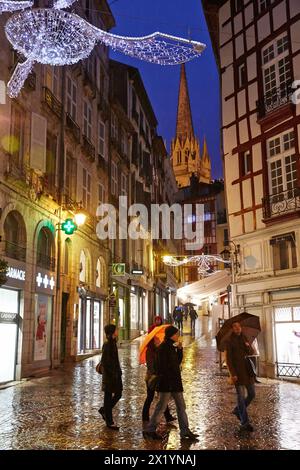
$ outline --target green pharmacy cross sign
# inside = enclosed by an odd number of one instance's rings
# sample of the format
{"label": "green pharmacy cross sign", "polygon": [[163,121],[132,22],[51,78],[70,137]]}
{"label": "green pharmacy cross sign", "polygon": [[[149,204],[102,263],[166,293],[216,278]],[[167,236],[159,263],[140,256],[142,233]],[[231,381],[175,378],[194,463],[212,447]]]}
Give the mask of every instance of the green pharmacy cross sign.
{"label": "green pharmacy cross sign", "polygon": [[61,228],[67,235],[71,235],[76,231],[78,227],[77,226],[72,219],[67,219],[62,223]]}

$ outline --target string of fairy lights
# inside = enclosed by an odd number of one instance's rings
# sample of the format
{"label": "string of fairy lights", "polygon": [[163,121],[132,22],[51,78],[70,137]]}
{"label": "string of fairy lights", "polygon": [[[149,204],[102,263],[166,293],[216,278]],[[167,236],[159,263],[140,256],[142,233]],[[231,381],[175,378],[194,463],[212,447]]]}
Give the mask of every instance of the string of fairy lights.
{"label": "string of fairy lights", "polygon": [[232,261],[225,260],[219,255],[212,255],[198,254],[200,255],[185,256],[181,257],[169,255],[163,256],[163,261],[167,266],[176,267],[187,265],[192,265],[196,266],[199,274],[206,276],[214,274],[216,271],[212,268],[217,262],[230,265]]}
{"label": "string of fairy lights", "polygon": [[143,37],[130,37],[113,34],[96,27],[80,16],[72,12],[67,12],[61,9],[71,6],[76,0],[55,0],[52,8],[31,8],[34,2],[26,1],[0,0],[0,13],[21,10],[10,17],[5,26],[6,37],[12,45],[14,49],[20,53],[26,58],[25,62],[18,64],[7,86],[9,97],[17,97],[27,77],[35,63],[57,66],[70,65],[88,57],[98,41],[114,50],[138,59],[161,65],[175,65],[187,62],[201,55],[206,46],[199,42],[181,38],[158,32]]}

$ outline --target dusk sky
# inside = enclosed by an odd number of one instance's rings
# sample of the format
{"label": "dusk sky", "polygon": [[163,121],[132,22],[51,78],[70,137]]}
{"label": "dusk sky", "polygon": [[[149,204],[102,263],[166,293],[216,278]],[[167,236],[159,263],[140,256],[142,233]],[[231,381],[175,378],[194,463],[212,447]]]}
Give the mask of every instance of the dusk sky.
{"label": "dusk sky", "polygon": [[[116,33],[131,36],[139,36],[159,31],[200,41],[206,44],[207,48],[201,57],[190,62],[186,66],[195,132],[200,139],[202,148],[204,135],[206,136],[209,150],[212,161],[212,178],[222,177],[222,171],[220,155],[220,135],[219,94],[218,75],[207,27],[202,9],[201,0],[111,0],[110,4],[116,21],[117,26],[112,30]],[[146,63],[111,51],[111,57],[139,68],[146,88],[159,123],[158,131],[167,141],[168,147],[175,133],[180,70],[180,66],[166,67]]]}

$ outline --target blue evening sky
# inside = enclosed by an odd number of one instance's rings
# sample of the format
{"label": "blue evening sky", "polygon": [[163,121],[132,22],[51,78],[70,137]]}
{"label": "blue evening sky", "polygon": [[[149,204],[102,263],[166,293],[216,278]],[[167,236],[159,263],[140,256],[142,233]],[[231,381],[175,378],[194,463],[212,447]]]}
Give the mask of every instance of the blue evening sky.
{"label": "blue evening sky", "polygon": [[[139,36],[159,31],[200,41],[206,44],[207,48],[201,57],[190,62],[186,66],[195,132],[200,139],[202,148],[204,135],[207,139],[208,146],[212,161],[212,177],[217,178],[222,177],[222,168],[220,156],[220,132],[219,95],[218,74],[207,28],[200,0],[109,0],[116,22],[116,26],[112,31],[119,34],[133,36]],[[164,67],[146,63],[112,51],[110,57],[139,68],[147,91],[159,123],[159,132],[167,141],[168,149],[175,132],[179,82],[180,66]]]}

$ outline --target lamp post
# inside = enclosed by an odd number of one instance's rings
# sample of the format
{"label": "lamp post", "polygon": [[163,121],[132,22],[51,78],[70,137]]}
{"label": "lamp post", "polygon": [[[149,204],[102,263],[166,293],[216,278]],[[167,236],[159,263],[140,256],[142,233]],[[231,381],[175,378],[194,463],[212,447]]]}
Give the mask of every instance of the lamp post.
{"label": "lamp post", "polygon": [[[231,243],[233,247],[233,249],[228,249],[226,248],[220,253],[225,261],[231,261],[230,266],[231,276],[232,280],[232,284],[235,284],[236,278],[236,273],[237,275],[239,268],[240,270],[240,263],[238,259],[238,255],[240,254],[240,245],[237,245],[234,241],[230,240],[226,240],[224,243],[225,246],[229,246],[229,248]],[[231,285],[230,284],[227,288],[228,306],[228,312],[230,318],[231,316],[231,307],[230,298],[232,291]]]}

